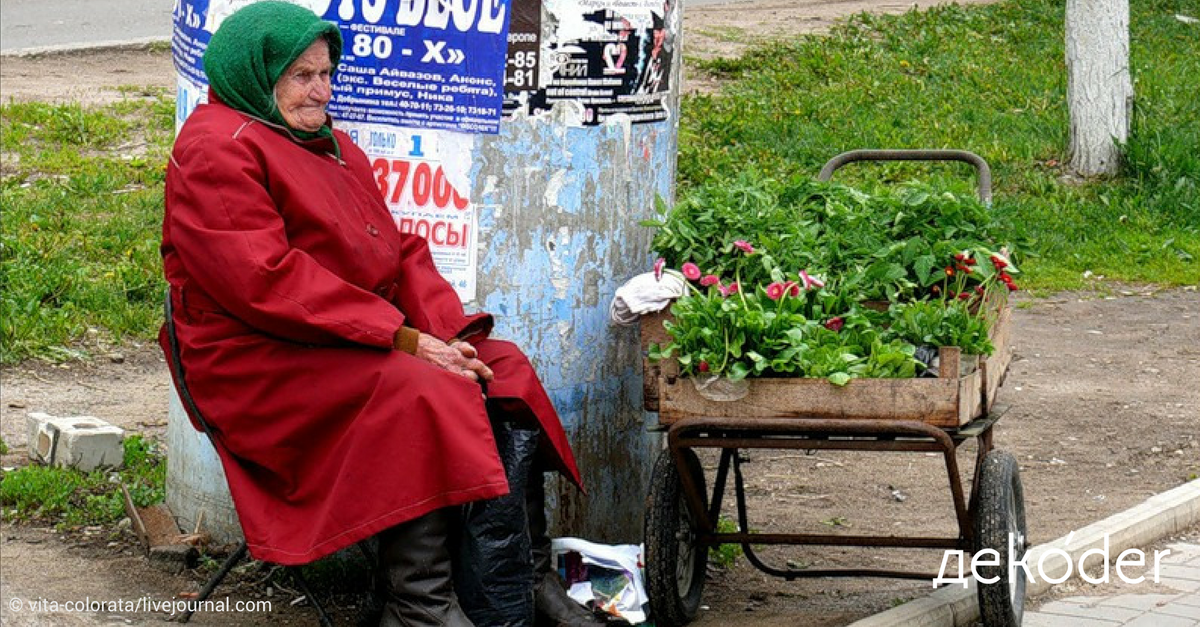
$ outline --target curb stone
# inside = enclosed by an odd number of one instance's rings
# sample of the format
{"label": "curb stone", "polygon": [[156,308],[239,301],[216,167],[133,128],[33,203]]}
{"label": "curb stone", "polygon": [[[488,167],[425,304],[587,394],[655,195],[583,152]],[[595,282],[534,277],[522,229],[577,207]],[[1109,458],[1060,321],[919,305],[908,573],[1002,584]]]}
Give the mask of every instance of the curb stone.
{"label": "curb stone", "polygon": [[[1102,548],[1105,535],[1109,538],[1108,554],[1111,558],[1130,548],[1140,548],[1200,522],[1200,478],[1151,497],[1141,504],[1075,531],[1054,541],[1031,548],[1028,552],[1028,562],[1036,572],[1037,561],[1050,550],[1059,549],[1070,555],[1073,564],[1078,564],[1079,557],[1089,549]],[[965,589],[959,586],[947,586],[925,597],[852,623],[851,627],[966,627],[974,624],[979,618],[975,581],[971,581]],[[1045,578],[1036,577],[1027,584],[1026,599],[1042,595],[1053,587]],[[1050,558],[1045,565],[1046,574],[1055,579],[1062,577],[1068,565],[1059,558]],[[1078,570],[1072,570],[1071,579],[1078,579]]]}
{"label": "curb stone", "polygon": [[172,39],[168,36],[150,36],[140,38],[78,43],[16,49],[0,51],[0,58],[41,56],[46,55],[82,53],[109,50],[130,50],[143,49],[156,44],[169,44]]}

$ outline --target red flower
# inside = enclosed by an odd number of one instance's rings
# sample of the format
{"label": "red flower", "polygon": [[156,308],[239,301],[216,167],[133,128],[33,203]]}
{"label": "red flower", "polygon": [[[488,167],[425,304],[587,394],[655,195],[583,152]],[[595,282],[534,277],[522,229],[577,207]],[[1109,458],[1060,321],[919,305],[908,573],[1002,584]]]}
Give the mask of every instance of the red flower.
{"label": "red flower", "polygon": [[961,253],[957,253],[953,256],[955,260],[961,262],[966,258],[965,254]]}
{"label": "red flower", "polygon": [[824,327],[832,331],[836,332],[840,332],[844,325],[844,320],[840,316],[832,318],[824,323]]}
{"label": "red flower", "polygon": [[951,266],[946,266],[945,269],[945,274],[948,276],[954,276],[955,272],[954,268]]}
{"label": "red flower", "polygon": [[681,269],[684,276],[689,280],[695,281],[701,278],[701,272],[698,266],[692,262],[688,262],[683,264]]}
{"label": "red flower", "polygon": [[772,282],[767,288],[766,292],[768,297],[772,300],[778,300],[783,297],[786,289],[783,283],[777,282]]}
{"label": "red flower", "polygon": [[724,286],[720,288],[721,294],[726,297],[730,296],[739,292],[740,288],[739,284],[736,281],[728,286]]}
{"label": "red flower", "polygon": [[1013,280],[1011,276],[1001,271],[998,275],[999,279],[1006,284],[1010,284]]}
{"label": "red flower", "polygon": [[698,369],[702,374],[710,371],[710,367],[707,361],[703,360],[699,362]]}
{"label": "red flower", "polygon": [[998,269],[1002,269],[1008,266],[1008,262],[1003,258],[998,255],[993,254],[990,258],[994,266]]}
{"label": "red flower", "polygon": [[975,292],[980,295],[984,294],[984,290],[982,286],[976,286],[975,288]]}
{"label": "red flower", "polygon": [[966,265],[971,266],[976,265],[977,261],[973,258],[968,257],[963,260]]}
{"label": "red flower", "polygon": [[713,274],[709,274],[704,276],[700,280],[700,285],[706,287],[714,285],[719,285],[720,283],[719,277]]}
{"label": "red flower", "polygon": [[1006,283],[1007,288],[1011,291],[1016,291],[1020,288],[1016,285],[1010,281],[1010,282]]}
{"label": "red flower", "polygon": [[941,291],[940,287],[937,285],[933,285],[931,288],[931,292],[935,294],[939,294]]}
{"label": "red flower", "polygon": [[970,294],[966,292],[962,292],[958,294],[957,298],[960,300],[967,300],[970,296]]}
{"label": "red flower", "polygon": [[748,242],[745,240],[737,240],[734,242],[734,246],[740,249],[744,252],[748,254],[753,254],[755,251],[754,247]]}
{"label": "red flower", "polygon": [[796,282],[790,281],[784,284],[784,288],[790,296],[794,297],[799,296],[800,292],[800,286]]}

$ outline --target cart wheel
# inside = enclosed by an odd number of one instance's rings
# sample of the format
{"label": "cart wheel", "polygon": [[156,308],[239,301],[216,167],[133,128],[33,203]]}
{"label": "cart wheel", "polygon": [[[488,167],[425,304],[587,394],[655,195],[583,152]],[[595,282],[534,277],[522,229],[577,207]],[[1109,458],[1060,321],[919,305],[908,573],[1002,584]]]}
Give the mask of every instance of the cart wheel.
{"label": "cart wheel", "polygon": [[[978,573],[981,579],[999,578],[995,583],[987,584],[978,581],[978,599],[983,627],[1020,627],[1023,613],[1026,587],[1025,570],[1019,567],[1010,572],[1009,564],[1024,557],[1026,550],[1026,525],[1022,487],[1016,460],[1007,452],[993,450],[985,456],[980,473],[978,507],[975,518],[975,551],[992,548],[1000,555],[999,566],[979,566]],[[1009,555],[1009,537],[1012,538],[1012,555]]]}
{"label": "cart wheel", "polygon": [[[647,498],[644,530],[646,583],[652,617],[657,627],[680,627],[694,620],[698,611],[705,579],[708,549],[696,541],[697,523],[687,506],[679,473],[669,450],[664,450],[657,459],[651,478],[651,487]],[[707,508],[707,495],[703,471],[696,453],[684,448],[680,453],[697,483],[704,503]]]}

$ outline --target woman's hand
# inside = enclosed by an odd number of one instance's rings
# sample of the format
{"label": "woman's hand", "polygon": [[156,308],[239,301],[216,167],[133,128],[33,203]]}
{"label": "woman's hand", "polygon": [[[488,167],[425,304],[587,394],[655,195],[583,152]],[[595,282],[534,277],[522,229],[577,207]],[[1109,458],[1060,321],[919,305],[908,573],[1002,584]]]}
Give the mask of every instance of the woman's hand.
{"label": "woman's hand", "polygon": [[482,380],[491,381],[494,373],[483,362],[478,359],[475,348],[467,342],[457,341],[452,344],[448,344],[431,335],[421,333],[419,337],[415,356],[449,371],[466,377],[474,381]]}

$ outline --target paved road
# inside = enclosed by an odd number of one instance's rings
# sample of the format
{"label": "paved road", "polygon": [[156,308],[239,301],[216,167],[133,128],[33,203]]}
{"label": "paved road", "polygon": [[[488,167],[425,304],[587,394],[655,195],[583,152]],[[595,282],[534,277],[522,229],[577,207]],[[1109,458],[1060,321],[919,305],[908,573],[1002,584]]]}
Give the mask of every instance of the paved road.
{"label": "paved road", "polygon": [[4,0],[0,5],[0,50],[7,52],[52,46],[81,45],[155,37],[166,39],[171,35],[173,0]]}
{"label": "paved road", "polygon": [[[26,49],[68,45],[77,46],[109,42],[151,38],[169,38],[172,31],[171,16],[174,0],[5,0],[0,5],[0,51],[13,52]],[[685,7],[732,3],[739,0],[683,0]]]}

